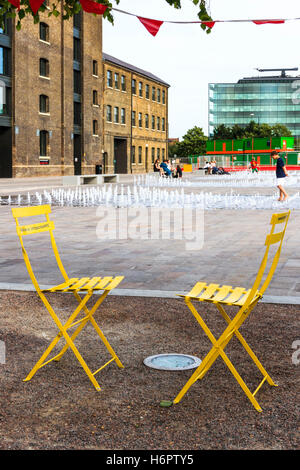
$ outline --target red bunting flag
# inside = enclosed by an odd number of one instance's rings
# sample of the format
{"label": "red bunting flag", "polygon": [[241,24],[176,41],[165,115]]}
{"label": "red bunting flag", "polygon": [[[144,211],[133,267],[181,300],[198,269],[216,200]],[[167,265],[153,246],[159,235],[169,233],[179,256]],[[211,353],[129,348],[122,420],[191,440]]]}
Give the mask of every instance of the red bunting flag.
{"label": "red bunting flag", "polygon": [[102,15],[106,10],[108,6],[97,3],[91,0],[80,0],[80,2],[84,11],[90,13],[100,14]]}
{"label": "red bunting flag", "polygon": [[140,21],[145,27],[151,35],[156,36],[157,32],[159,31],[160,27],[163,23],[163,21],[153,20],[154,19],[145,18],[137,16],[137,17]]}
{"label": "red bunting flag", "polygon": [[44,0],[30,0],[30,5],[31,9],[34,14],[35,15],[36,15],[38,11],[42,4],[43,4]]}
{"label": "red bunting flag", "polygon": [[253,23],[258,24],[256,25],[269,24],[267,23],[272,24],[280,24],[285,23],[285,20],[253,20]]}
{"label": "red bunting flag", "polygon": [[202,24],[204,24],[209,28],[213,28],[214,24],[215,26],[215,21],[202,21]]}
{"label": "red bunting flag", "polygon": [[8,0],[11,4],[20,10],[20,0]]}

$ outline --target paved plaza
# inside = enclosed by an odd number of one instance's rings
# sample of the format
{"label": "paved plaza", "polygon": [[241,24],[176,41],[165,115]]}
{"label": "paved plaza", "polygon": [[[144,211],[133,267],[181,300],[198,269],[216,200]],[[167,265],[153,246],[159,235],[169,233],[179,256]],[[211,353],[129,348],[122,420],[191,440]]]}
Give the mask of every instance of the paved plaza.
{"label": "paved plaza", "polygon": [[[198,280],[223,283],[235,286],[250,287],[257,272],[264,250],[264,239],[269,230],[269,222],[273,210],[218,210],[204,211],[204,246],[198,250],[186,250],[186,240],[105,240],[97,238],[97,226],[100,220],[97,214],[97,207],[62,207],[52,206],[52,217],[56,225],[55,236],[62,259],[69,276],[124,275],[125,279],[114,293],[133,295],[137,292],[141,295],[173,297],[175,293],[187,292]],[[292,210],[278,268],[265,296],[265,301],[300,303],[300,291],[299,210]],[[10,206],[0,205],[1,229],[0,288],[31,288],[31,282],[25,267]],[[37,277],[41,285],[51,285],[61,280],[52,254],[47,234],[41,234],[26,241]],[[30,193],[52,187],[62,187],[62,178],[49,178],[0,179],[0,196]],[[249,194],[253,193],[274,194],[274,188],[238,188],[239,193]],[[210,188],[191,189],[195,191],[225,192],[226,188]],[[121,175],[121,183],[129,184],[133,182],[132,175]],[[290,193],[294,193],[297,189],[292,189]]]}

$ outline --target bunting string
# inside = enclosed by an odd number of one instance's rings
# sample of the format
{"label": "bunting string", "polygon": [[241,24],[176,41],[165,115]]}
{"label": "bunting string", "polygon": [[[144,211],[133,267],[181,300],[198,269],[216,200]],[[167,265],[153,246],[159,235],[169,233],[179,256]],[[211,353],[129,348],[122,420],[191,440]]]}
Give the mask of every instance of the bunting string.
{"label": "bunting string", "polygon": [[[256,25],[277,24],[283,24],[288,21],[295,21],[300,20],[300,18],[270,19],[239,19],[219,20],[207,21],[201,20],[185,21],[163,20],[159,20],[142,17],[132,13],[116,8],[112,7],[111,10],[124,14],[138,18],[138,19],[152,36],[156,36],[163,23],[182,24],[203,24],[209,28],[213,28],[216,23],[241,23],[250,22]],[[108,6],[91,0],[79,0],[84,11],[89,13],[93,13],[103,15]],[[36,15],[44,0],[30,0],[30,5],[33,12]],[[7,0],[19,10],[20,10],[20,0]]]}

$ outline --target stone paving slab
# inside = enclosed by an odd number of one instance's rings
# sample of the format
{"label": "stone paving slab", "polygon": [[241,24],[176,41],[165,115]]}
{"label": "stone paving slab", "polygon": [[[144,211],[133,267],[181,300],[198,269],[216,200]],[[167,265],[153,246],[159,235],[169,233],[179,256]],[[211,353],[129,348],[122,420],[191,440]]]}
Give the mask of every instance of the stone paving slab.
{"label": "stone paving slab", "polygon": [[[207,211],[204,215],[204,247],[196,251],[186,251],[185,240],[98,240],[96,230],[99,220],[96,207],[52,207],[52,218],[56,225],[55,236],[62,259],[69,276],[124,275],[125,279],[120,286],[122,289],[151,290],[186,292],[199,280],[249,287],[253,282],[264,251],[264,242],[272,212],[267,210],[245,211],[223,210]],[[271,285],[266,293],[271,296],[300,297],[299,211],[294,210],[291,215],[279,264]],[[0,206],[0,283],[31,284],[23,259],[10,206]],[[43,233],[26,239],[26,246],[32,255],[32,263],[40,284],[55,284],[61,280],[49,242],[48,234]]]}

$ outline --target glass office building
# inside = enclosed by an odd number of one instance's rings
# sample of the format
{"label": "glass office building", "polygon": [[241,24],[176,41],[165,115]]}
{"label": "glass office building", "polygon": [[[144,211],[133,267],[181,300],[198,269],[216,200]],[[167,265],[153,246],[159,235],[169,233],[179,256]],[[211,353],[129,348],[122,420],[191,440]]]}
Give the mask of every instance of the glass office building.
{"label": "glass office building", "polygon": [[213,135],[214,128],[221,124],[231,127],[236,124],[242,127],[246,125],[252,120],[260,124],[265,123],[271,125],[279,123],[285,125],[291,132],[294,137],[300,137],[300,77],[295,77],[287,76],[283,73],[279,76],[244,78],[235,83],[213,83],[209,84],[209,136]]}

